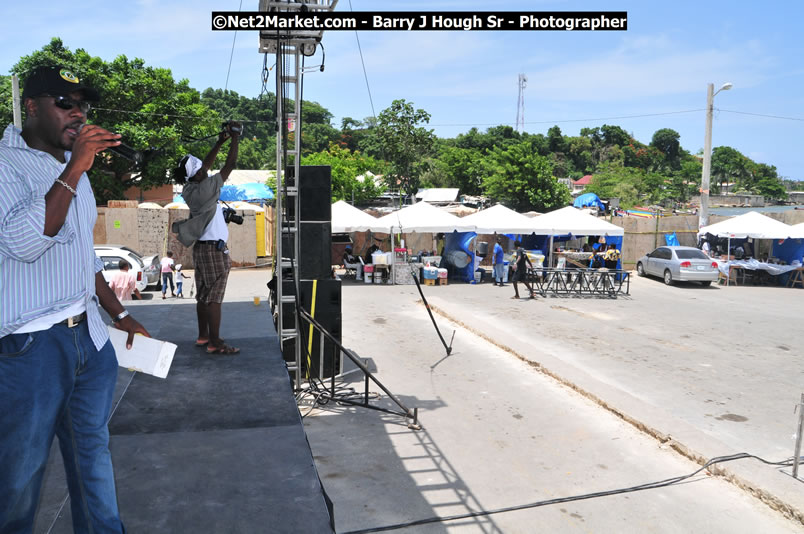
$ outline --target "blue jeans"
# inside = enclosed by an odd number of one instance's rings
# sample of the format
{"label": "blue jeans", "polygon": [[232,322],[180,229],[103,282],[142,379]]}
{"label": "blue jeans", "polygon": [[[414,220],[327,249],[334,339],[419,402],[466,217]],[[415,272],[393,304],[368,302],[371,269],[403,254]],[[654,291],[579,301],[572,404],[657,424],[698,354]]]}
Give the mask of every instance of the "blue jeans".
{"label": "blue jeans", "polygon": [[31,532],[45,469],[54,435],[58,436],[69,491],[74,533],[124,533],[118,510],[107,423],[111,412],[118,366],[113,347],[109,341],[98,351],[90,338],[86,320],[73,328],[61,324],[44,331],[7,335],[0,340],[0,447],[0,530],[3,534]]}
{"label": "blue jeans", "polygon": [[167,290],[168,282],[170,285],[171,293],[175,292],[174,291],[173,276],[171,272],[162,273],[162,293],[165,294]]}

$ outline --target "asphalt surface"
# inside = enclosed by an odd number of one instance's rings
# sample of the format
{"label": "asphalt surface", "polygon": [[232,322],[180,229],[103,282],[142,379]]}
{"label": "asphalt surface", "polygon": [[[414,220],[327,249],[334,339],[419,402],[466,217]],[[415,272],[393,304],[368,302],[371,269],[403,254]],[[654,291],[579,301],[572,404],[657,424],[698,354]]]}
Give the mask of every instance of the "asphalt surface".
{"label": "asphalt surface", "polygon": [[[446,340],[456,331],[453,353],[447,357],[414,286],[344,285],[344,342],[370,364],[380,379],[409,407],[418,407],[423,430],[410,431],[398,416],[352,407],[329,405],[305,417],[306,430],[326,490],[333,500],[339,533],[433,517],[509,507],[555,498],[632,486],[694,472],[705,458],[744,451],[776,461],[792,456],[796,416],[792,412],[802,390],[802,370],[796,354],[803,338],[793,319],[802,312],[801,291],[775,288],[703,288],[689,283],[667,288],[658,280],[634,279],[630,296],[616,299],[544,298],[512,300],[513,288],[462,284],[424,288]],[[408,528],[408,532],[801,532],[801,483],[787,474],[790,470],[741,459],[713,470],[722,476],[701,475],[677,486]],[[258,272],[234,275],[227,296],[251,299]],[[361,390],[361,378],[349,374],[346,384]],[[376,402],[392,407],[382,395]]]}

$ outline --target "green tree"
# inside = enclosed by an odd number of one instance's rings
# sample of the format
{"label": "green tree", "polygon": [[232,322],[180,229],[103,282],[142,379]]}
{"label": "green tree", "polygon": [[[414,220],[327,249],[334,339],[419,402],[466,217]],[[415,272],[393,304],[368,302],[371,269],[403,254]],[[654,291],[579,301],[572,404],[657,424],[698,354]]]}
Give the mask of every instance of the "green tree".
{"label": "green tree", "polygon": [[680,143],[680,134],[674,130],[667,128],[663,128],[654,133],[651,141],[650,146],[654,147],[660,151],[664,156],[665,163],[671,168],[675,170],[679,169]]}
{"label": "green tree", "polygon": [[413,105],[403,99],[393,101],[391,105],[380,113],[375,127],[375,131],[384,159],[390,163],[390,168],[386,176],[387,183],[392,187],[398,187],[407,195],[415,194],[418,188],[420,175],[423,170],[422,161],[431,154],[435,137],[432,131],[419,125],[429,123],[430,115],[424,109],[414,109]]}
{"label": "green tree", "polygon": [[710,176],[711,178],[711,189],[719,194],[724,184],[734,183],[737,189],[743,188],[746,183],[750,181],[750,168],[751,164],[750,160],[734,148],[723,146],[714,148],[712,155]]}
{"label": "green tree", "polygon": [[548,142],[548,149],[554,153],[565,153],[567,149],[566,141],[559,126],[555,125],[548,130],[547,138]]}
{"label": "green tree", "polygon": [[639,203],[646,188],[644,181],[644,172],[638,168],[628,167],[613,163],[600,164],[591,181],[585,190],[596,194],[601,198],[619,198],[621,207],[628,208],[635,206]]}
{"label": "green tree", "polygon": [[0,124],[4,130],[6,125],[13,122],[13,100],[11,78],[12,77],[0,75]]}
{"label": "green tree", "polygon": [[618,146],[622,147],[629,144],[633,137],[625,130],[618,126],[604,124],[600,129],[600,133],[602,137],[604,146]]}
{"label": "green tree", "polygon": [[788,198],[787,192],[782,181],[778,176],[776,167],[761,163],[754,164],[753,172],[754,178],[754,185],[753,192],[763,195],[766,199],[773,200],[784,200]]}
{"label": "green tree", "polygon": [[302,158],[301,165],[327,165],[331,167],[332,187],[332,201],[344,200],[358,204],[363,203],[382,194],[384,188],[377,185],[371,177],[357,178],[369,172],[376,174],[382,174],[386,169],[386,164],[371,157],[342,147],[332,142],[326,151],[310,154]]}
{"label": "green tree", "polygon": [[110,62],[92,56],[82,49],[71,52],[60,39],[55,38],[40,50],[22,58],[12,69],[24,79],[26,73],[41,65],[62,65],[75,71],[84,82],[99,89],[102,99],[97,108],[89,113],[88,121],[121,134],[126,144],[146,153],[146,162],[136,175],[130,161],[105,153],[99,154],[89,174],[97,199],[102,202],[121,197],[124,190],[134,183],[145,189],[170,182],[166,169],[172,169],[180,157],[190,150],[183,139],[206,137],[220,130],[221,116],[201,103],[199,93],[188,86],[187,80],[175,82],[169,69],[147,67],[141,59],[130,60],[122,55]]}
{"label": "green tree", "polygon": [[443,187],[456,187],[460,189],[461,193],[469,195],[478,195],[482,193],[483,181],[489,172],[484,151],[473,149],[450,146],[445,146],[440,149],[439,160],[443,166],[445,178]]}
{"label": "green tree", "polygon": [[570,201],[569,189],[554,178],[551,165],[548,159],[535,153],[530,142],[522,142],[505,148],[495,147],[489,154],[490,174],[484,178],[484,190],[486,195],[518,211],[526,211],[530,210],[547,211],[567,205]]}

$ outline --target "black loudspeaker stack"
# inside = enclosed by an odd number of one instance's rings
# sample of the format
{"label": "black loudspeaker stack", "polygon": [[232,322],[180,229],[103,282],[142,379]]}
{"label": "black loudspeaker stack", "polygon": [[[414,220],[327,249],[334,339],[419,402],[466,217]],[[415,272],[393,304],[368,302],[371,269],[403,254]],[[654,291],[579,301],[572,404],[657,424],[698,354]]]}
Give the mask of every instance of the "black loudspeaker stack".
{"label": "black loudspeaker stack", "polygon": [[[340,342],[342,338],[341,281],[332,278],[317,280],[300,280],[299,297],[301,307],[313,316],[315,320]],[[302,320],[301,337],[303,345],[302,350],[302,377],[307,378],[327,378],[341,373],[341,353],[337,346],[326,336],[322,336],[317,329],[312,329],[312,338],[306,321]],[[286,340],[283,346],[283,356],[285,360],[291,362],[295,360],[295,339]],[[283,309],[283,321],[287,324],[294,324],[295,304],[284,304]],[[285,280],[282,292],[287,295],[293,294],[294,289],[292,280]],[[313,295],[315,295],[315,305],[313,305]]]}
{"label": "black loudspeaker stack", "polygon": [[[284,257],[298,261],[297,270],[299,274],[299,302],[322,326],[340,342],[342,338],[341,281],[332,278],[331,253],[331,168],[327,166],[301,166],[297,202],[294,197],[287,197],[287,220],[292,221],[298,212],[300,232],[299,237],[300,258],[295,258],[292,240],[283,236],[282,249]],[[321,334],[313,328],[312,342],[307,324],[303,319],[300,323],[303,343],[302,352],[302,376],[306,378],[327,378],[341,373],[341,352],[326,336],[321,344]],[[284,325],[295,325],[295,304],[286,303],[282,305]],[[282,350],[284,359],[289,362],[295,361],[295,339],[283,341]],[[295,291],[291,270],[283,273],[283,295],[293,295]],[[285,175],[289,186],[297,184],[291,167]]]}

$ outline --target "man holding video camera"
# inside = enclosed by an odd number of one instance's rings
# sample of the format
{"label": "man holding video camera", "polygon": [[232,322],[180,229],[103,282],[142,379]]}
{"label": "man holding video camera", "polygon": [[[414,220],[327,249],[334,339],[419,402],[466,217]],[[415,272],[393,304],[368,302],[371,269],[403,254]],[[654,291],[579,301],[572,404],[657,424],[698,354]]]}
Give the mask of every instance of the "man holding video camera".
{"label": "man holding video camera", "polygon": [[[238,348],[227,346],[220,337],[221,309],[231,263],[226,243],[228,238],[227,222],[242,224],[243,220],[227,207],[223,207],[219,200],[221,188],[236,165],[239,143],[242,126],[239,122],[230,121],[225,124],[216,142],[203,161],[192,155],[185,156],[174,171],[174,180],[183,186],[182,196],[190,209],[190,218],[173,224],[173,232],[178,234],[178,240],[187,247],[193,246],[193,256],[197,294],[198,337],[195,346],[205,346],[208,354],[235,354],[239,352]],[[220,172],[209,177],[208,172],[226,139],[232,139],[225,163]]]}

